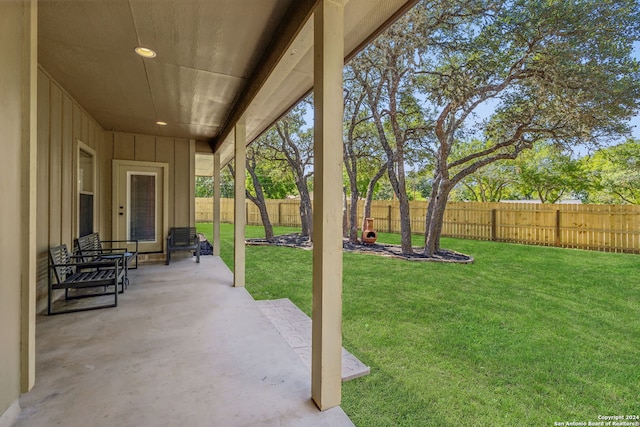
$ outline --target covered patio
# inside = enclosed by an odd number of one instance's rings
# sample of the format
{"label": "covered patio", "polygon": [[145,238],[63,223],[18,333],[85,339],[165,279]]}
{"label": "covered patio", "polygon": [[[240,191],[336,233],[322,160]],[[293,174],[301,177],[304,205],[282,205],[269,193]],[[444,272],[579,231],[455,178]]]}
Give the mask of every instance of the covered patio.
{"label": "covered patio", "polygon": [[[255,407],[263,405],[270,411],[256,416],[266,424],[284,424],[306,412],[328,411],[309,425],[320,425],[326,417],[340,416],[341,389],[342,263],[342,65],[418,0],[112,0],[10,0],[0,2],[0,80],[3,163],[0,174],[3,199],[0,208],[0,269],[3,273],[0,302],[0,427],[11,426],[19,416],[23,425],[38,425],[40,413],[55,419],[61,410],[96,415],[90,424],[119,417],[118,426],[163,419],[163,424],[185,423],[189,416],[215,416],[213,407],[251,419]],[[139,269],[135,285],[116,308],[43,319],[38,316],[46,310],[50,248],[63,244],[72,249],[76,238],[97,231],[104,241],[134,238],[133,228],[144,229],[140,253],[161,259],[166,251],[165,239],[171,227],[195,226],[195,154],[212,156],[216,200],[220,201],[220,169],[233,160],[242,174],[247,146],[311,91],[314,96],[314,238],[311,376],[290,351],[280,358],[277,348],[286,346],[271,327],[256,335],[263,318],[234,304],[250,297],[242,288],[245,281],[244,233],[245,179],[235,179],[235,239],[234,272],[210,262],[200,266],[193,281],[182,285],[177,275],[169,286],[155,267]],[[219,255],[219,203],[214,203],[214,255]],[[294,358],[284,373],[276,363],[252,364],[253,361]],[[187,297],[190,285],[209,298]],[[145,394],[134,388],[151,382]],[[225,299],[227,295],[243,296],[238,301]]]}
{"label": "covered patio", "polygon": [[203,256],[199,265],[190,258],[178,259],[169,265],[147,265],[132,273],[134,282],[121,297],[118,308],[38,318],[36,368],[38,380],[32,391],[21,398],[22,413],[15,426],[31,427],[57,425],[80,426],[160,426],[164,425],[209,426],[213,425],[238,426],[276,425],[281,426],[352,426],[350,420],[339,407],[320,412],[309,397],[310,375],[308,368],[260,310],[257,304],[244,288],[233,287],[233,275],[219,257]]}

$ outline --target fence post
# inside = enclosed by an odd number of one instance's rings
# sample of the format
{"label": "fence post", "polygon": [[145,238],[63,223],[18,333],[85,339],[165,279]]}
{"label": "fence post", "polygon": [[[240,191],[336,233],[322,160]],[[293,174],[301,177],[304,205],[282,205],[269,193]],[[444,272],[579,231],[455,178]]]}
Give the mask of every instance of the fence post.
{"label": "fence post", "polygon": [[497,209],[492,209],[491,212],[491,239],[492,241],[496,241],[497,231]]}
{"label": "fence post", "polygon": [[280,226],[282,226],[282,214],[281,209],[282,203],[283,202],[279,201],[277,207],[278,205],[278,219],[277,224]]}
{"label": "fence post", "polygon": [[556,238],[556,246],[560,246],[561,244],[561,234],[560,223],[561,215],[560,210],[556,210],[556,226],[555,230]]}
{"label": "fence post", "polygon": [[388,233],[391,233],[392,231],[392,206],[390,205],[388,205]]}

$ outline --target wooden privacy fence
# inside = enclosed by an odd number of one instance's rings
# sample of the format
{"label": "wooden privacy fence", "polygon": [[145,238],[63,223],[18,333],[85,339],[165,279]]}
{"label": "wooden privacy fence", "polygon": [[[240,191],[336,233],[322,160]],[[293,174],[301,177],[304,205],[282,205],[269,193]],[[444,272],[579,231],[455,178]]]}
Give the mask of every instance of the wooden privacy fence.
{"label": "wooden privacy fence", "polygon": [[[448,237],[507,242],[617,252],[640,253],[640,205],[598,205],[562,204],[558,205],[527,203],[491,203],[460,202],[447,204],[442,235]],[[392,201],[373,201],[372,208],[375,229],[382,232],[400,233],[399,203]],[[267,200],[267,208],[273,225],[300,227],[299,200]],[[427,201],[411,201],[410,206],[411,228],[413,233],[424,234]],[[213,222],[213,199],[196,198],[196,222]],[[233,223],[233,199],[221,199],[221,221]],[[254,204],[247,200],[246,209],[247,224],[262,225],[259,212]],[[358,215],[359,227],[362,220],[363,202],[358,204]]]}

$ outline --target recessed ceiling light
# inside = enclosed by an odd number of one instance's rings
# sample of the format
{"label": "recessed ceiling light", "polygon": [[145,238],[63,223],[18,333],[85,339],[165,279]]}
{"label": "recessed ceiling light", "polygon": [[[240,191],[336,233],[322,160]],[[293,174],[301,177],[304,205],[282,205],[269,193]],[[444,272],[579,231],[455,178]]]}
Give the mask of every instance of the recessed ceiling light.
{"label": "recessed ceiling light", "polygon": [[137,47],[133,50],[140,56],[146,58],[152,58],[156,57],[156,52],[153,50],[148,48],[142,47]]}
{"label": "recessed ceiling light", "polygon": [[166,122],[162,121],[157,121],[156,124],[160,126],[166,126],[167,124]]}

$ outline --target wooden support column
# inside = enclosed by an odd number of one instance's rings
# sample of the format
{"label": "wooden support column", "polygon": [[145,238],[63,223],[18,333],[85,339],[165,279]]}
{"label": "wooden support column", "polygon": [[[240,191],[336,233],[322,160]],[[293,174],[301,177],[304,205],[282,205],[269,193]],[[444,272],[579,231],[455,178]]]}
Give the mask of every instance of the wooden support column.
{"label": "wooden support column", "polygon": [[37,37],[38,29],[37,18],[38,6],[36,0],[28,0],[23,2],[23,42],[22,46],[23,58],[22,69],[23,73],[22,98],[22,151],[21,156],[22,166],[22,199],[21,208],[22,212],[21,237],[22,246],[20,255],[21,265],[21,386],[21,392],[28,392],[35,385],[35,361],[36,349],[35,340],[36,318],[36,273],[37,269],[36,232],[37,228],[36,219],[37,183],[37,110]]}
{"label": "wooden support column", "polygon": [[312,399],[322,411],[339,405],[341,400],[341,356],[342,342],[341,338],[342,308],[342,210],[343,144],[342,140],[343,100],[342,85],[343,81],[344,29],[344,6],[342,0],[320,0],[314,18],[314,112],[315,118],[314,141],[313,278],[312,339]]}
{"label": "wooden support column", "polygon": [[189,227],[196,227],[195,218],[196,214],[195,203],[195,167],[196,147],[196,143],[195,139],[190,139],[189,142]]}
{"label": "wooden support column", "polygon": [[220,256],[220,235],[221,213],[221,185],[220,181],[221,177],[220,158],[220,153],[215,153],[214,156],[213,177],[214,181],[213,220],[213,256]]}
{"label": "wooden support column", "polygon": [[234,287],[245,287],[245,235],[246,215],[245,202],[246,150],[246,127],[243,121],[237,123],[234,129],[235,159],[234,223]]}

